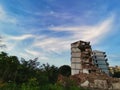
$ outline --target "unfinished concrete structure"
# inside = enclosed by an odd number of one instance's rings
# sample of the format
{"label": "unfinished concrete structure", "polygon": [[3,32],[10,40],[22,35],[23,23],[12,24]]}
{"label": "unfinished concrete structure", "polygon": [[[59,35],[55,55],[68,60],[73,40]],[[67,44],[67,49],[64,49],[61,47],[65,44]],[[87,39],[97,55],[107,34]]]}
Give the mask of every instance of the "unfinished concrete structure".
{"label": "unfinished concrete structure", "polygon": [[91,55],[92,55],[92,51],[91,47],[90,42],[78,41],[79,42],[75,42],[71,44],[71,64],[72,72],[71,70],[72,75],[80,73],[80,72],[85,73],[89,73],[93,70],[95,69],[93,69],[94,65]]}
{"label": "unfinished concrete structure", "polygon": [[109,75],[109,66],[108,68],[109,65],[107,61],[106,54],[105,52],[99,51],[98,50],[94,50],[93,52],[93,56],[91,57],[93,57],[93,61],[96,66],[102,70],[102,72],[107,73],[105,74]]}
{"label": "unfinished concrete structure", "polygon": [[96,51],[92,51],[92,49],[90,43],[91,42],[80,41],[78,41],[71,44],[71,74],[73,75],[81,73],[86,73],[88,74],[92,72],[99,72],[97,73],[105,72],[108,76],[109,74],[107,59],[104,57],[106,57],[105,52],[94,50]]}

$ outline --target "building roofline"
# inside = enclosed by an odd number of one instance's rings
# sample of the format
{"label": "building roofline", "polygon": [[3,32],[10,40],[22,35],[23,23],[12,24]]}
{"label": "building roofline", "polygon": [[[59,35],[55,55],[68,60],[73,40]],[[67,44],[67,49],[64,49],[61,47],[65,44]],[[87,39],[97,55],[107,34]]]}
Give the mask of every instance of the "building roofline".
{"label": "building roofline", "polygon": [[93,52],[104,53],[106,52],[98,50],[93,50]]}
{"label": "building roofline", "polygon": [[88,41],[78,40],[80,41],[77,41],[70,44],[75,44],[79,42],[80,44],[80,42],[87,43],[91,43]]}

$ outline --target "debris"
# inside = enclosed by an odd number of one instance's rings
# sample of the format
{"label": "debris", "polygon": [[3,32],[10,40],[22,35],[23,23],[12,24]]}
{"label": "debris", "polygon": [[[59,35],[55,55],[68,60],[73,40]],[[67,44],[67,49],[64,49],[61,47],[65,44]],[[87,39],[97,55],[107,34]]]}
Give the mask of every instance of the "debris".
{"label": "debris", "polygon": [[113,78],[109,76],[109,72],[107,60],[105,57],[106,57],[105,52],[97,51],[92,51],[91,47],[90,42],[78,41],[79,42],[72,43],[71,46],[71,69],[72,75],[69,77],[65,77],[60,75],[58,78],[58,82],[62,84],[63,85],[65,85],[69,82],[65,80],[67,79],[66,78],[70,80],[71,80],[75,81],[78,86],[86,87],[88,88],[97,89],[95,88],[102,90],[100,89],[105,90],[120,90],[120,79],[116,78]]}

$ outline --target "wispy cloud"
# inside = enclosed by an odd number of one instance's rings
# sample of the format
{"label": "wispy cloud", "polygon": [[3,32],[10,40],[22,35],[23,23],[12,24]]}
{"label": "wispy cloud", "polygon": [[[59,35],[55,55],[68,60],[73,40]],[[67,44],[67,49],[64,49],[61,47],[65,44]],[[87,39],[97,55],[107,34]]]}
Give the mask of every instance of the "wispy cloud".
{"label": "wispy cloud", "polygon": [[[70,49],[70,44],[78,40],[94,41],[96,43],[100,42],[101,39],[111,30],[112,24],[114,20],[114,17],[112,16],[102,21],[97,23],[96,25],[90,26],[60,26],[47,28],[51,31],[60,32],[60,33],[64,33],[64,31],[72,34],[70,35],[68,35],[64,37],[56,37],[41,34],[38,35],[40,36],[36,36],[32,34],[25,34],[17,36],[11,36],[7,35],[7,38],[5,43],[10,46],[12,47],[8,47],[8,49],[9,51],[20,47],[17,47],[20,41],[22,43],[23,40],[27,40],[31,39],[33,40],[30,45],[26,46],[28,47],[23,47],[24,55],[22,54],[20,55],[25,56],[25,53],[27,57],[28,55],[30,56],[39,57],[41,59],[46,59],[50,58],[46,56],[46,53],[53,54],[51,53],[62,54],[62,52],[69,51]],[[37,48],[39,50],[37,50],[33,48]]]}
{"label": "wispy cloud", "polygon": [[34,45],[32,46],[41,48],[45,51],[59,53],[63,52],[70,49],[70,45],[71,43],[76,41],[78,40],[82,40],[94,42],[91,44],[95,44],[100,42],[100,40],[102,40],[105,36],[106,35],[107,35],[110,30],[111,30],[114,19],[114,16],[112,16],[102,21],[97,23],[96,25],[90,26],[62,26],[54,27],[50,27],[49,30],[58,32],[62,33],[60,32],[64,33],[64,31],[72,34],[73,35],[69,36],[64,37],[66,38],[60,37],[53,38],[52,36],[50,37],[46,37],[41,39],[43,40],[38,39],[32,44]]}
{"label": "wispy cloud", "polygon": [[4,17],[5,19],[6,14],[5,11],[4,11],[2,6],[0,4],[0,19],[1,21]]}
{"label": "wispy cloud", "polygon": [[[49,29],[51,30],[61,32],[61,31],[65,31],[69,32],[73,34],[74,35],[70,37],[73,39],[78,39],[79,40],[80,39],[90,41],[99,42],[99,38],[100,39],[109,32],[107,31],[110,31],[114,20],[114,16],[110,16],[110,17],[105,20],[102,21],[102,22],[95,24],[97,25],[89,26],[63,26],[53,27]],[[96,39],[97,37],[97,41]]]}
{"label": "wispy cloud", "polygon": [[24,34],[26,35],[16,36],[10,36],[9,39],[16,40],[18,41],[27,39],[32,38],[36,37],[35,36],[31,34]]}
{"label": "wispy cloud", "polygon": [[0,6],[0,22],[3,22],[16,24],[17,23],[17,19],[14,17],[8,14],[7,12],[1,4]]}
{"label": "wispy cloud", "polygon": [[63,39],[58,38],[54,38],[46,37],[48,38],[44,38],[44,39],[40,41],[38,39],[36,42],[35,41],[33,46],[41,48],[45,51],[50,52],[56,53],[60,53],[65,50],[68,50],[69,48],[70,43],[71,41],[70,40],[66,40],[62,38]]}
{"label": "wispy cloud", "polygon": [[20,48],[18,47],[21,42],[23,45],[23,40],[28,40],[32,38],[33,38],[34,40],[35,36],[31,34],[25,34],[17,36],[13,36],[5,34],[3,36],[3,41],[1,42],[5,44],[7,48],[5,48],[9,51],[14,50],[16,48]]}
{"label": "wispy cloud", "polygon": [[41,53],[37,51],[26,49],[24,50],[29,54],[34,56],[38,56],[42,54]]}
{"label": "wispy cloud", "polygon": [[29,49],[25,49],[25,52],[27,52],[27,55],[31,55],[35,57],[37,57],[41,60],[48,60],[48,58],[45,54],[45,53],[38,51]]}

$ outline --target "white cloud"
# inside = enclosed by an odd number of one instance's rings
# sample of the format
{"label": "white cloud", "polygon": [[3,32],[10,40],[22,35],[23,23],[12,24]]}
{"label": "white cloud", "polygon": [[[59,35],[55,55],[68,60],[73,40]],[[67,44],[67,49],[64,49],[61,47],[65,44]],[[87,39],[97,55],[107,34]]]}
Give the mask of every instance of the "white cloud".
{"label": "white cloud", "polygon": [[45,51],[50,52],[52,52],[60,54],[62,51],[70,49],[69,47],[71,42],[70,40],[66,40],[62,38],[63,39],[59,38],[48,38],[50,37],[46,38],[48,37],[44,38],[43,40],[37,40],[36,43],[35,41],[33,46],[41,48]]}
{"label": "white cloud", "polygon": [[6,14],[5,11],[4,11],[2,6],[0,4],[0,19],[1,21],[4,17],[5,19]]}
{"label": "white cloud", "polygon": [[14,43],[9,41],[5,41],[5,43],[7,51],[11,51],[11,50],[15,49],[15,48],[17,44],[15,41]]}
{"label": "white cloud", "polygon": [[2,43],[6,45],[6,50],[10,51],[15,49],[16,48],[20,48],[18,46],[21,42],[23,45],[23,42],[21,41],[28,39],[35,38],[35,36],[31,34],[25,34],[17,36],[13,36],[5,34],[2,35],[3,37]]}
{"label": "white cloud", "polygon": [[0,5],[0,22],[3,22],[16,24],[17,23],[17,19],[16,18],[12,16],[7,13],[2,5]]}
{"label": "white cloud", "polygon": [[72,40],[80,40],[81,39],[87,41],[94,41],[94,43],[96,43],[100,41],[100,39],[104,37],[111,29],[113,20],[114,20],[114,16],[112,16],[110,17],[105,20],[104,20],[101,22],[95,25],[91,26],[64,26],[54,27],[48,28],[51,30],[61,32],[61,31],[65,31],[69,32],[73,34],[71,37]]}
{"label": "white cloud", "polygon": [[40,54],[41,53],[33,50],[25,49],[26,52],[31,55],[35,56],[39,56]]}
{"label": "white cloud", "polygon": [[35,36],[31,34],[24,34],[26,35],[16,36],[10,36],[9,39],[16,40],[23,40],[31,38],[34,38]]}
{"label": "white cloud", "polygon": [[[95,42],[96,43],[100,41],[103,37],[104,36],[111,30],[112,23],[114,19],[113,15],[112,17],[110,17],[95,25],[91,26],[68,26],[64,27],[66,26],[53,27],[49,28],[50,30],[59,32],[64,31],[66,31],[72,33],[72,35],[71,36],[61,37],[56,37],[56,38],[51,36],[43,35],[36,36],[32,34],[25,34],[18,36],[12,36],[6,35],[6,37],[7,37],[5,41],[4,41],[7,46],[8,44],[8,48],[6,48],[10,51],[11,50],[15,50],[13,49],[18,48],[17,46],[19,43],[20,41],[22,44],[22,41],[28,39],[28,40],[32,38],[35,41],[31,43],[32,44],[27,46],[29,47],[24,48],[23,46],[23,50],[27,53],[27,57],[28,55],[38,57],[41,59],[47,59],[46,54],[47,53],[49,54],[54,53],[61,54],[62,52],[70,50],[70,44],[74,42],[79,40],[92,41],[92,45]],[[38,50],[34,50],[34,48],[38,48]],[[39,52],[38,52],[40,48],[40,50],[43,50]]]}
{"label": "white cloud", "polygon": [[25,52],[27,52],[27,57],[29,55],[30,56],[34,56],[36,58],[37,57],[41,60],[48,60],[47,55],[46,57],[45,53],[42,52],[42,53],[39,51],[29,49],[25,49]]}
{"label": "white cloud", "polygon": [[100,42],[100,40],[102,40],[105,36],[106,35],[108,34],[111,29],[114,18],[113,16],[111,17],[110,17],[95,25],[91,26],[68,26],[64,27],[66,26],[53,27],[49,28],[50,30],[59,32],[64,31],[66,31],[71,33],[74,35],[68,36],[64,37],[66,38],[60,37],[53,38],[52,36],[50,37],[45,37],[41,39],[37,39],[34,43],[33,46],[36,47],[42,48],[44,51],[53,52],[60,54],[62,52],[67,51],[65,50],[70,50],[70,44],[74,42],[79,40],[83,40],[92,42],[92,44],[95,44]]}

